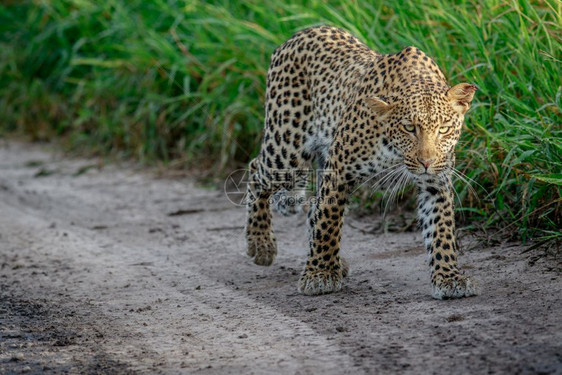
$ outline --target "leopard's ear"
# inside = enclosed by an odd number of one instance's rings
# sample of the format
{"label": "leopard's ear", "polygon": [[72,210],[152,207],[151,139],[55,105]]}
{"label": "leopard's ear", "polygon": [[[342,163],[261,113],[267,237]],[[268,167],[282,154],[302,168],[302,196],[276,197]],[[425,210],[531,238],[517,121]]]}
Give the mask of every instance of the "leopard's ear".
{"label": "leopard's ear", "polygon": [[477,90],[477,86],[470,84],[466,83],[462,83],[456,85],[448,90],[446,95],[450,102],[452,106],[458,113],[463,115],[467,112],[469,108],[475,92]]}
{"label": "leopard's ear", "polygon": [[366,98],[365,100],[368,107],[377,114],[381,117],[386,116],[391,110],[394,106],[395,105],[389,104],[380,98],[378,97],[372,97],[370,98]]}

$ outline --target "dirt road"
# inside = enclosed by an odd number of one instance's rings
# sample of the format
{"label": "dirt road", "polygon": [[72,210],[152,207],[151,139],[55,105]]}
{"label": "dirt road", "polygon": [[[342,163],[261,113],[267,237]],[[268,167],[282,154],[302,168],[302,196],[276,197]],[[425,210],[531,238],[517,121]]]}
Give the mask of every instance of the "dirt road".
{"label": "dirt road", "polygon": [[166,373],[229,374],[409,374],[562,373],[562,310],[560,260],[541,258],[532,265],[520,244],[468,250],[460,258],[461,265],[482,284],[482,296],[457,301],[438,301],[431,298],[421,237],[418,233],[376,235],[368,232],[374,222],[349,218],[343,234],[343,251],[352,268],[341,293],[309,298],[296,293],[296,284],[307,253],[305,217],[274,217],[280,254],[271,268],[256,267],[246,255],[243,231],[245,211],[226,200],[222,190],[197,188],[189,179],[160,178],[133,167],[110,165],[99,169],[96,160],[70,160],[28,145],[3,142],[0,147],[0,373]]}

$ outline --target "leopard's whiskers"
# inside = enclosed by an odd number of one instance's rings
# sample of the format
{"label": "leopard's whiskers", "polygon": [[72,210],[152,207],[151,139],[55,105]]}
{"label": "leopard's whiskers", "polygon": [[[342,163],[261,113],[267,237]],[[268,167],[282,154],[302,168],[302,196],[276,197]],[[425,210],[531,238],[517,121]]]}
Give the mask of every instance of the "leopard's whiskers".
{"label": "leopard's whiskers", "polygon": [[488,194],[487,190],[480,184],[476,181],[465,174],[459,170],[453,167],[450,168],[450,169],[453,175],[458,178],[465,183],[470,190],[477,199],[479,199],[477,192],[473,187],[472,184],[473,183],[475,184]]}
{"label": "leopard's whiskers", "polygon": [[[486,190],[484,187],[474,180],[470,178],[460,171],[453,166],[449,166],[448,170],[450,171],[452,176],[459,178],[463,182],[464,182],[473,195],[478,200],[480,200],[476,191],[472,186],[471,181],[481,187],[485,192]],[[463,208],[462,201],[458,192],[451,180],[450,184],[454,193],[460,209],[461,215],[464,221],[464,213]]]}
{"label": "leopard's whiskers", "polygon": [[[385,168],[369,177],[369,178],[362,182],[361,185],[354,190],[354,192],[358,190],[360,186],[363,186],[378,176],[394,168],[398,167],[403,163],[397,163],[395,164],[388,166],[390,167]],[[375,182],[375,183],[372,187],[371,185],[371,190],[375,190],[373,189],[377,184],[377,182]]]}
{"label": "leopard's whiskers", "polygon": [[[388,173],[378,180],[371,186],[371,190],[374,191],[383,186],[388,182],[392,180],[395,176],[397,174],[400,172],[400,167],[404,165],[402,164],[396,164],[378,173],[377,174],[377,175],[381,173],[382,172],[388,171]],[[390,171],[387,170],[391,169]]]}
{"label": "leopard's whiskers", "polygon": [[[407,168],[404,164],[400,167],[396,169],[398,173],[394,176],[393,182],[396,182],[390,190],[388,198],[386,201],[385,206],[383,213],[383,217],[386,217],[386,215],[389,205],[394,202],[399,192],[403,190],[401,189],[406,186],[410,179],[410,177],[407,172]],[[387,194],[388,189],[383,196],[383,200]]]}

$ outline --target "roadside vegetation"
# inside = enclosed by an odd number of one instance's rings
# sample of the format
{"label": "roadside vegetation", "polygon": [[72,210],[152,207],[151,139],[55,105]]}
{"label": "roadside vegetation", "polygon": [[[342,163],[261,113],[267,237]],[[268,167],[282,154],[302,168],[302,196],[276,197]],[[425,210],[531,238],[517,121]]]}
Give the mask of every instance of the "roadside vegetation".
{"label": "roadside vegetation", "polygon": [[562,18],[562,3],[556,0],[484,1],[366,1],[283,1],[113,0],[26,0],[3,2],[0,8],[0,136],[23,135],[33,140],[57,140],[70,150],[137,159],[145,163],[162,162],[168,164],[211,169],[219,173],[249,160],[259,148],[262,125],[265,78],[270,55],[276,47],[301,28],[326,23],[347,29],[374,49],[388,54],[408,45],[415,45],[434,58],[452,83],[466,81],[479,86],[457,154],[458,168],[470,183],[456,181],[464,218],[472,227],[500,229],[501,239],[515,238],[549,240],[559,244],[562,239]]}

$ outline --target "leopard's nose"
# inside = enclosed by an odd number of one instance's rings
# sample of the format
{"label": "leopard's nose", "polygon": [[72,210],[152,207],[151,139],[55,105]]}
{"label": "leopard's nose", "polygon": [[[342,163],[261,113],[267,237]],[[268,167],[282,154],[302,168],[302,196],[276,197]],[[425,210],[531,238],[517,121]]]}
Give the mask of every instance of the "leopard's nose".
{"label": "leopard's nose", "polygon": [[418,157],[417,160],[427,169],[435,162],[435,158],[425,159]]}

